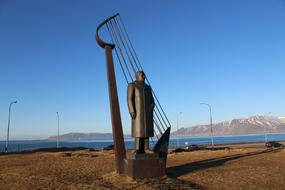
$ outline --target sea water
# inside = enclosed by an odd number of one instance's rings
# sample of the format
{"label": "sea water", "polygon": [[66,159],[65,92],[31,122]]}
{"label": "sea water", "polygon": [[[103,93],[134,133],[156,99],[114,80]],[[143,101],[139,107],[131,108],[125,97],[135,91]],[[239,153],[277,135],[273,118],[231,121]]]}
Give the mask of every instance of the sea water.
{"label": "sea water", "polygon": [[[16,140],[9,142],[9,151],[14,152],[18,152],[22,151],[33,150],[43,148],[52,148],[57,146],[57,141],[39,140]],[[259,134],[252,134],[248,135],[237,135],[217,136],[213,136],[214,144],[228,144],[237,143],[256,142],[260,142],[265,141],[265,135]],[[171,138],[169,143],[169,147],[185,146],[194,144],[199,145],[204,145],[211,144],[211,136],[179,136]],[[113,144],[112,138],[108,140],[97,140],[75,141],[60,141],[60,147],[82,147],[100,149]],[[271,133],[267,135],[268,141],[278,141],[285,140],[285,133]],[[134,144],[133,139],[125,139],[125,144],[126,148],[133,148]],[[0,152],[3,152],[5,149],[5,141],[0,141]],[[156,143],[155,139],[154,141],[150,140],[150,146],[152,146]]]}

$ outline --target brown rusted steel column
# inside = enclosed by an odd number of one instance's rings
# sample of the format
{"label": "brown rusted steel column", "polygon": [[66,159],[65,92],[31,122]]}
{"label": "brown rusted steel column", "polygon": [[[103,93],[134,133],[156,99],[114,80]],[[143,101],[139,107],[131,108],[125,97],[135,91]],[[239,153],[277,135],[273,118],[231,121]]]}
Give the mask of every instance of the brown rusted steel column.
{"label": "brown rusted steel column", "polygon": [[121,174],[124,173],[124,158],[126,158],[126,152],[124,143],[124,139],[121,120],[120,110],[118,97],[117,90],[115,75],[113,60],[112,51],[113,47],[106,44],[105,49],[106,54],[107,74],[108,78],[109,96],[110,106],[112,125],[113,137],[115,154],[116,168],[117,173]]}

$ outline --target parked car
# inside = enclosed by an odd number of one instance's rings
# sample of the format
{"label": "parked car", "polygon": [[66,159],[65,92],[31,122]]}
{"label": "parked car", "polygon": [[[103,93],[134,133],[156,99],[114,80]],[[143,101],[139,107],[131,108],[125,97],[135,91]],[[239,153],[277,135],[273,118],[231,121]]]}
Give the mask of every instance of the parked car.
{"label": "parked car", "polygon": [[194,144],[188,146],[187,145],[186,150],[191,151],[199,150],[200,148],[198,145]]}
{"label": "parked car", "polygon": [[176,153],[185,152],[185,149],[183,148],[177,148],[173,150],[172,149],[171,153]]}
{"label": "parked car", "polygon": [[275,141],[268,141],[270,142],[266,142],[265,145],[267,148],[279,147],[283,147],[284,145]]}
{"label": "parked car", "polygon": [[103,150],[113,150],[114,149],[114,145],[111,145],[104,147]]}

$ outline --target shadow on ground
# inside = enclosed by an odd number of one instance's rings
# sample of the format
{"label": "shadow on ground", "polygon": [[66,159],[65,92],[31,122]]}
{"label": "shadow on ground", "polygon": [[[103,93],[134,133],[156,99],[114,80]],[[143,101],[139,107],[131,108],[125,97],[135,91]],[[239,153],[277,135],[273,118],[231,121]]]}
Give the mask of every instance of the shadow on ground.
{"label": "shadow on ground", "polygon": [[241,154],[237,154],[235,155],[218,158],[209,159],[205,160],[188,163],[182,165],[170,167],[166,170],[167,175],[171,178],[178,178],[178,177],[189,173],[198,170],[206,169],[210,168],[217,167],[224,165],[227,162],[233,160],[240,159],[240,158],[252,156],[262,154],[279,151],[283,148],[277,148],[275,149],[268,149],[266,150],[253,152]]}

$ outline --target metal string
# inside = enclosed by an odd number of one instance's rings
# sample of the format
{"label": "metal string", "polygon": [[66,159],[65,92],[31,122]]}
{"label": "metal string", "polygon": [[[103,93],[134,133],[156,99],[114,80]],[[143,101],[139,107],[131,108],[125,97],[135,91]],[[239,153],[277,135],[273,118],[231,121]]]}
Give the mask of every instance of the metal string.
{"label": "metal string", "polygon": [[165,127],[164,129],[163,124],[158,116],[156,111],[154,109],[154,114],[155,114],[160,124],[165,131]]}
{"label": "metal string", "polygon": [[[123,33],[121,27],[119,23],[115,18],[114,20],[115,24],[117,28],[117,32],[119,35],[121,42],[123,45],[125,49],[125,51],[132,66],[133,67],[134,67],[131,60],[127,50],[129,50],[130,53],[132,57],[137,68],[138,70],[139,68],[133,56],[133,53],[132,53],[127,40],[126,37],[127,34],[125,34],[126,32],[126,30],[124,34],[124,31]],[[160,114],[161,119],[166,127],[167,127],[167,125],[163,116],[162,115],[160,110],[158,109],[157,109],[159,116]],[[163,123],[162,125],[162,126],[165,131],[164,125],[163,127]],[[125,45],[126,42],[127,48]],[[140,66],[142,69],[141,63]],[[158,100],[156,101],[160,104],[158,101]],[[125,44],[124,42],[125,39]],[[122,36],[121,34],[122,32]],[[124,40],[122,39],[124,38]],[[123,38],[122,37],[123,35]],[[134,49],[133,50],[134,52]],[[148,82],[149,84],[149,81]]]}
{"label": "metal string", "polygon": [[[112,26],[111,25],[111,29],[113,29],[114,30],[112,30],[111,30],[116,41],[118,44],[118,39],[116,38],[118,38],[115,33],[114,29],[113,28],[113,25],[111,24]],[[160,131],[161,135],[163,134],[161,129],[158,123],[154,117],[155,121],[155,124],[159,131]],[[162,126],[163,129],[165,130],[165,129],[161,121],[161,120],[156,112],[154,113],[157,115],[155,115],[159,121],[159,122]],[[126,65],[127,63],[125,59],[124,60],[123,53],[121,51],[121,49],[119,45],[118,46],[118,50],[119,48],[122,57],[125,63]],[[160,112],[159,111],[159,115],[162,117]],[[131,73],[129,72],[128,72],[129,74]]]}
{"label": "metal string", "polygon": [[117,18],[114,18],[114,20],[117,25],[119,29],[120,33],[122,33],[122,35],[124,39],[124,41],[125,41],[129,51],[134,62],[137,68],[137,70],[140,70],[140,68],[137,63],[135,58],[134,57],[134,56],[130,47],[128,40],[127,40],[125,32],[123,32],[121,25],[118,19],[117,21]]}
{"label": "metal string", "polygon": [[161,135],[163,134],[161,129],[157,121],[156,120],[155,116],[153,119],[155,125],[159,131]]}
{"label": "metal string", "polygon": [[[124,76],[127,83],[129,83],[125,72],[123,68],[122,64],[117,51],[116,47],[115,46],[115,52],[120,65],[122,71]],[[113,36],[112,36],[110,31],[109,28],[108,24],[106,24],[109,34],[110,34],[112,43],[114,44]]]}
{"label": "metal string", "polygon": [[[122,65],[122,62],[118,53],[117,50],[118,49],[123,60],[123,62],[132,81],[133,81],[132,75],[129,69],[128,64],[121,49],[120,44],[122,44],[129,61],[134,72],[136,72],[135,65],[138,71],[139,70],[143,70],[142,66],[135,51],[124,24],[121,17],[119,15],[121,23],[115,18],[108,23],[106,24],[113,43],[116,42],[115,51],[125,78],[127,83],[128,83],[128,79],[126,75],[126,73]],[[155,107],[154,112],[155,114],[153,120],[154,123],[161,135],[163,134],[159,124],[158,125],[157,118],[161,125],[164,130],[165,130],[164,126],[165,124],[166,128],[171,126],[171,125],[154,91],[152,90],[155,99],[158,104],[159,105]],[[150,83],[147,77],[146,76],[146,80],[149,85]],[[155,130],[154,131],[157,138],[158,138],[158,136]]]}
{"label": "metal string", "polygon": [[130,77],[133,82],[133,79],[128,67],[125,59],[123,55],[122,51],[118,42],[118,40],[113,28],[112,24],[111,22],[110,28],[114,38],[116,42],[116,47],[118,47],[119,51],[124,63]]}
{"label": "metal string", "polygon": [[[143,70],[142,66],[139,60],[136,52],[130,39],[128,33],[126,29],[123,21],[120,15],[119,16],[120,20],[122,24],[123,28],[128,40],[132,50],[133,50],[134,54],[141,69],[142,70]],[[164,116],[167,121],[169,126],[171,126],[171,125],[161,105],[154,91],[152,89],[152,91],[157,102]],[[147,81],[150,85],[150,83],[147,77],[146,78]]]}
{"label": "metal string", "polygon": [[131,65],[134,73],[138,72],[137,71],[134,66],[131,60],[128,52],[126,48],[125,44],[123,40],[120,32],[118,28],[118,26],[114,19],[110,21],[111,25],[113,23],[115,31],[116,31],[118,38],[123,46],[124,50],[125,50],[125,54],[126,54]]}
{"label": "metal string", "polygon": [[157,139],[159,139],[156,131],[154,129],[154,133]]}
{"label": "metal string", "polygon": [[141,65],[135,50],[134,49],[133,45],[132,44],[126,29],[123,21],[120,15],[119,16],[120,20],[122,24],[123,28],[128,40],[131,47],[138,62],[141,69],[142,70],[143,69]]}

